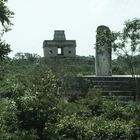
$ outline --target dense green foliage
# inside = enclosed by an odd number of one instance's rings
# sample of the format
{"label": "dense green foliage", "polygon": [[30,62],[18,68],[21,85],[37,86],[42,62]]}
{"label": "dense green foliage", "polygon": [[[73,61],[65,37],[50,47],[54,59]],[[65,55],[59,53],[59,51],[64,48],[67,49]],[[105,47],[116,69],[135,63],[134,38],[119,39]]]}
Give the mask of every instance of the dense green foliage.
{"label": "dense green foliage", "polygon": [[[20,59],[6,60],[1,63],[3,70],[1,69],[2,76],[1,74],[0,91],[0,127],[1,125],[0,134],[0,140],[20,140],[24,139],[33,140],[47,140],[45,139],[54,140],[89,140],[93,139],[98,140],[113,140],[118,139],[122,140],[127,139],[140,139],[140,104],[136,102],[128,101],[130,102],[125,102],[115,98],[109,97],[105,99],[101,98],[100,90],[94,89],[89,89],[88,93],[83,97],[79,96],[74,100],[70,100],[69,97],[64,96],[60,91],[64,91],[66,89],[62,89],[58,92],[60,86],[60,82],[63,78],[67,78],[68,73],[67,75],[66,71],[63,77],[61,74],[61,80],[58,72],[56,75],[56,71],[51,71],[46,64],[42,63],[42,60],[38,61],[36,57],[33,62],[29,59],[25,58],[26,59]],[[71,82],[74,87],[75,86],[74,79],[71,81],[68,78],[68,82]]]}

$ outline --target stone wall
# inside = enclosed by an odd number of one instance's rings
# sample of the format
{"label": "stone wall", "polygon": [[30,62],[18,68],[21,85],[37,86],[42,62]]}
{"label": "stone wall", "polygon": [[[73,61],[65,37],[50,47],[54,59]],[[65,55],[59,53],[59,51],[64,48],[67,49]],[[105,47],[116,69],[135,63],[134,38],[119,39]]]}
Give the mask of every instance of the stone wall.
{"label": "stone wall", "polygon": [[54,39],[52,40],[45,40],[43,43],[44,57],[75,57],[76,55],[76,41],[74,40],[66,40],[64,31],[60,30],[60,31],[58,30],[54,32]]}
{"label": "stone wall", "polygon": [[44,57],[56,57],[58,52],[57,51],[57,47],[53,47],[49,48],[50,47],[44,47]]}

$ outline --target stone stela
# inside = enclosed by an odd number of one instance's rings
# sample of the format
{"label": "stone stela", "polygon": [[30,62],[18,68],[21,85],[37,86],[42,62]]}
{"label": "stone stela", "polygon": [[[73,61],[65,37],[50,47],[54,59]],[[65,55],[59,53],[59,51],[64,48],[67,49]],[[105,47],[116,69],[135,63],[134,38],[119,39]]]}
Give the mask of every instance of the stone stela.
{"label": "stone stela", "polygon": [[103,25],[102,25],[97,28],[96,42],[96,46],[95,61],[95,70],[96,76],[112,76],[112,58],[111,54],[112,50],[111,41],[111,32],[109,28]]}
{"label": "stone stela", "polygon": [[44,57],[75,57],[76,55],[76,41],[74,40],[66,40],[65,34],[64,30],[55,30],[54,32],[54,36],[53,40],[45,40],[43,43]]}

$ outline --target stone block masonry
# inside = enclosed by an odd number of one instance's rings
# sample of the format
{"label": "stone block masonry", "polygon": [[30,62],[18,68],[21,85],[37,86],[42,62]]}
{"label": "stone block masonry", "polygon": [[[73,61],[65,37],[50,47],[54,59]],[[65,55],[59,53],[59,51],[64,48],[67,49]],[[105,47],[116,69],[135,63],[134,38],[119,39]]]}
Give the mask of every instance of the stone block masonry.
{"label": "stone block masonry", "polygon": [[76,41],[74,40],[66,40],[65,34],[64,30],[55,30],[54,33],[54,39],[52,40],[45,40],[43,43],[44,57],[75,57],[76,55]]}

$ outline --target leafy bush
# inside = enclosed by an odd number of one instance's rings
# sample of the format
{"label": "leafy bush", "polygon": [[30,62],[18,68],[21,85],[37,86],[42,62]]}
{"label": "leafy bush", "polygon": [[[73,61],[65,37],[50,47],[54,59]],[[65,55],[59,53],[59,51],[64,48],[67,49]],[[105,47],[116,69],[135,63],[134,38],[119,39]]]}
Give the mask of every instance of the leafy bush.
{"label": "leafy bush", "polygon": [[[65,116],[54,128],[56,129],[53,129],[53,135],[50,136],[52,137],[49,137],[50,140],[53,139],[63,140],[62,139],[84,140],[82,139],[89,140],[93,139],[98,140],[113,140],[118,139],[122,140],[127,139],[135,139],[139,138],[138,129],[137,125],[133,124],[135,123],[131,121],[129,122],[121,122],[120,120],[110,121],[112,120],[107,120],[102,117],[96,117],[85,119],[84,120],[80,118],[80,119],[75,116],[76,115],[73,115],[69,116]],[[45,130],[46,134],[50,134],[48,133],[48,129],[46,126]]]}

